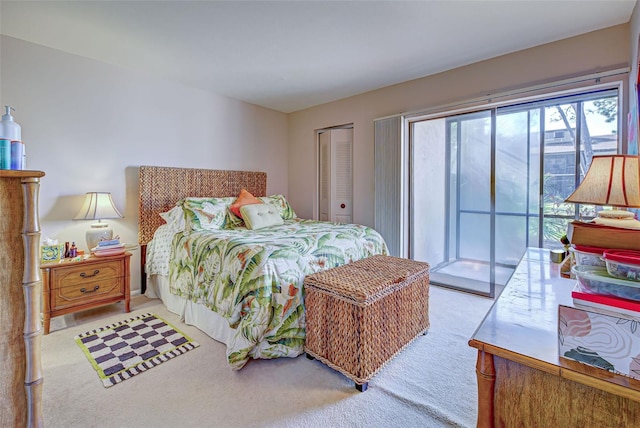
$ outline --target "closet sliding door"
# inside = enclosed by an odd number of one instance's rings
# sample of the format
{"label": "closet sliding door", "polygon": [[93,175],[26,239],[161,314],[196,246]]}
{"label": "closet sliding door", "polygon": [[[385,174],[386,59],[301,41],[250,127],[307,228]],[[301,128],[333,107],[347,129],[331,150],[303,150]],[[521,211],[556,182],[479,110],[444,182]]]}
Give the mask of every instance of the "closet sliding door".
{"label": "closet sliding door", "polygon": [[323,130],[318,133],[319,173],[319,220],[328,221],[339,223],[352,223],[353,209],[352,205],[353,201],[352,157],[353,129],[333,129]]}

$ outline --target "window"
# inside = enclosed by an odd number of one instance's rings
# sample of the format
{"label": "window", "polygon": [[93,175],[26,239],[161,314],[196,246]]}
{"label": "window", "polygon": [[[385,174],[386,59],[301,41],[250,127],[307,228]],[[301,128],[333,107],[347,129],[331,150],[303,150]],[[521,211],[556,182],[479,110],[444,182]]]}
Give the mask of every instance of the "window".
{"label": "window", "polygon": [[431,282],[493,296],[496,284],[505,285],[527,246],[557,248],[569,222],[579,216],[594,217],[596,208],[563,203],[584,177],[594,154],[613,154],[618,152],[619,140],[618,88],[574,94],[500,106],[447,116],[408,119],[410,162],[410,198],[409,252],[411,258],[431,262]]}

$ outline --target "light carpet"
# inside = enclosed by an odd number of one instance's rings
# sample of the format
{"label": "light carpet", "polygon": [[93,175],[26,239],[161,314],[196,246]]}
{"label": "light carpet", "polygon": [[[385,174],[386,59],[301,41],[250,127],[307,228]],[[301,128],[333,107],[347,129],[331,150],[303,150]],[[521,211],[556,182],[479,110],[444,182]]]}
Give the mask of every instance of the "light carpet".
{"label": "light carpet", "polygon": [[43,416],[47,427],[369,427],[475,427],[477,414],[475,364],[477,352],[468,346],[468,341],[494,300],[432,286],[430,293],[430,330],[426,335],[416,340],[372,379],[366,392],[359,393],[351,380],[321,363],[303,357],[252,361],[239,371],[232,371],[226,364],[224,346],[193,327],[182,324],[177,315],[169,313],[159,301],[140,296],[132,298],[133,315],[152,312],[172,323],[201,345],[196,352],[189,352],[146,373],[112,388],[104,388],[95,379],[95,373],[73,340],[76,334],[122,319],[122,304],[52,319],[52,333],[42,338],[42,357],[44,373]]}

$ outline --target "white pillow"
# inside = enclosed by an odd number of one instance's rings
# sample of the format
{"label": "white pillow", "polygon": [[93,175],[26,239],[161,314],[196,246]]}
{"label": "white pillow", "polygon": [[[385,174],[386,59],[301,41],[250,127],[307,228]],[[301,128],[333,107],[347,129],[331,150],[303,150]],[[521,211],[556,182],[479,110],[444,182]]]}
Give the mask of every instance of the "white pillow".
{"label": "white pillow", "polygon": [[284,196],[280,194],[275,195],[264,197],[257,198],[265,203],[273,205],[277,210],[283,219],[285,220],[297,218],[297,215]]}
{"label": "white pillow", "polygon": [[170,210],[159,214],[165,221],[170,228],[176,232],[180,232],[184,231],[185,227],[185,222],[184,213],[182,207],[176,206]]}
{"label": "white pillow", "polygon": [[244,222],[247,228],[253,230],[260,229],[266,227],[283,224],[283,220],[277,209],[270,204],[266,204],[255,204],[245,205],[240,208]]}

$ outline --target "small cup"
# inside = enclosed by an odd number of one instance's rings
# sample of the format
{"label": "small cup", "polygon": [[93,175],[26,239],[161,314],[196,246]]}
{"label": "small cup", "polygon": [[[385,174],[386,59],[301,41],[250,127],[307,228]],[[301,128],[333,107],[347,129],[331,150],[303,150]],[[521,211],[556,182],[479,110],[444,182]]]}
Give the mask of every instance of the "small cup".
{"label": "small cup", "polygon": [[564,259],[566,254],[564,250],[557,249],[553,249],[551,250],[550,251],[550,260],[554,263],[561,263]]}
{"label": "small cup", "polygon": [[11,143],[11,164],[10,166],[12,170],[23,170],[24,168],[23,162],[24,158],[24,144],[22,141],[13,140]]}

